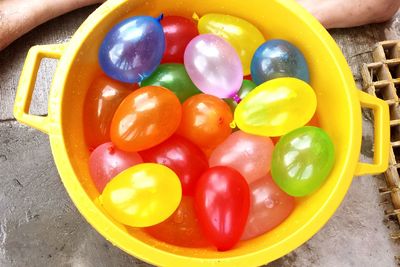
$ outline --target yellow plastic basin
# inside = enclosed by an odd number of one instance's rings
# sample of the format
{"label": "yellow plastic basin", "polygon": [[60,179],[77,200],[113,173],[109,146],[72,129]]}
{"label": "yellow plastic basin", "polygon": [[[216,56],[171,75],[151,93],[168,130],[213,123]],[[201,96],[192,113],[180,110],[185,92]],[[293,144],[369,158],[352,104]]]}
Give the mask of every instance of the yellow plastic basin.
{"label": "yellow plastic basin", "polygon": [[[253,266],[267,263],[292,251],[310,238],[327,222],[343,199],[354,176],[369,173],[373,174],[382,172],[387,168],[389,141],[389,115],[386,103],[357,90],[351,73],[342,54],[331,37],[315,19],[293,1],[289,0],[179,0],[175,1],[159,0],[109,0],[98,9],[83,23],[68,44],[39,46],[31,47],[22,72],[15,102],[14,116],[22,123],[38,129],[49,134],[52,151],[59,172],[66,189],[78,209],[91,225],[108,240],[128,253],[152,264],[164,266]],[[97,201],[99,195],[89,176],[88,165],[89,152],[84,140],[82,113],[85,94],[94,76],[99,70],[97,59],[98,48],[107,31],[114,25],[125,18],[136,15],[146,15],[157,16],[161,13],[191,17],[194,12],[202,15],[210,12],[234,15],[246,19],[258,27],[267,38],[283,38],[297,45],[303,52],[309,63],[313,85],[318,97],[318,115],[321,125],[333,139],[336,151],[336,160],[334,168],[324,185],[311,196],[297,199],[296,208],[289,218],[273,230],[259,237],[239,244],[232,250],[225,252],[218,252],[213,248],[196,249],[176,247],[159,241],[138,230],[128,234],[125,227],[109,218]],[[52,82],[47,118],[28,114],[33,89],[40,60],[45,57],[59,59],[58,67]],[[358,163],[362,136],[361,107],[367,107],[374,110],[375,118],[375,140],[374,147],[375,155],[373,164]]]}

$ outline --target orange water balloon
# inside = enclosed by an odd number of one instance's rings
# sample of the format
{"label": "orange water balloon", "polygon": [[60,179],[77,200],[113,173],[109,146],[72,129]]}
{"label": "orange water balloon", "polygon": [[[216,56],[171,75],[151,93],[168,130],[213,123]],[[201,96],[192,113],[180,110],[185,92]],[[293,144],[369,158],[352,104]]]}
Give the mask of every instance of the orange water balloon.
{"label": "orange water balloon", "polygon": [[148,86],[139,89],[129,95],[121,104],[116,111],[111,126],[111,139],[116,146],[122,150],[129,151],[139,151],[144,150],[159,144],[169,138],[175,132],[179,125],[181,119],[182,109],[179,100],[175,94],[165,88],[157,86]]}
{"label": "orange water balloon", "polygon": [[212,95],[198,94],[187,99],[184,103],[182,109],[182,119],[177,133],[191,141],[203,149],[212,149],[222,142],[231,134],[232,130],[229,124],[233,121],[233,116],[230,107],[222,100]]}

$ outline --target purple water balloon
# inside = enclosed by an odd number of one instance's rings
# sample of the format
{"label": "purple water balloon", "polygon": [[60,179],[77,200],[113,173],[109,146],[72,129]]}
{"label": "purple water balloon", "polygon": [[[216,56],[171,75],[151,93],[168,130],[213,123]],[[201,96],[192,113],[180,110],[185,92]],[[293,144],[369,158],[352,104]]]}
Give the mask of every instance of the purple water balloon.
{"label": "purple water balloon", "polygon": [[165,48],[165,38],[162,27],[159,21],[163,15],[156,19],[149,16],[137,16],[126,19],[113,27],[108,33],[102,43],[99,52],[99,62],[102,69],[108,76],[119,81],[129,83],[137,83],[150,76],[160,64]]}
{"label": "purple water balloon", "polygon": [[221,98],[229,98],[234,97],[241,87],[243,80],[243,71],[240,59],[235,49],[227,42],[223,39],[215,35],[209,34],[204,34],[198,36],[191,41],[186,48],[184,56],[184,62],[187,72],[195,85],[203,92]]}

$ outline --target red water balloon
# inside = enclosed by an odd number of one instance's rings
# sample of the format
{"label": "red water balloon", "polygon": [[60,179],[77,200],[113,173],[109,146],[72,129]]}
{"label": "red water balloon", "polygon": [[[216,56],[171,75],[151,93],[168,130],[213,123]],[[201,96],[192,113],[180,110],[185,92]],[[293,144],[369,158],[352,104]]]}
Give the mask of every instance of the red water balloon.
{"label": "red water balloon", "polygon": [[252,76],[250,75],[246,75],[248,76],[244,76],[244,80],[248,80],[252,81]]}
{"label": "red water balloon", "polygon": [[320,127],[319,124],[318,116],[315,114],[311,120],[307,123],[307,127],[308,126]]}
{"label": "red water balloon", "polygon": [[197,181],[200,177],[208,168],[208,162],[207,158],[201,150],[195,145],[181,136],[174,135],[164,142],[154,147],[144,151],[141,151],[140,154],[145,162],[151,162],[165,165],[174,171],[178,176],[181,182],[183,195],[193,195]]}
{"label": "red water balloon", "polygon": [[125,97],[127,97],[134,89],[138,88],[137,84],[126,84],[111,79],[103,75],[99,75],[92,83],[88,91],[85,100],[83,117],[85,138],[89,147],[93,149],[106,142],[110,141],[110,127],[112,119],[116,110]]}
{"label": "red water balloon", "polygon": [[240,172],[249,184],[263,177],[269,173],[271,165],[272,153],[274,149],[274,145],[269,137],[259,136],[246,133],[242,131],[237,131],[233,133],[213,151],[209,159],[210,166],[229,166]]}
{"label": "red water balloon", "polygon": [[219,251],[225,251],[233,248],[240,238],[243,233],[246,222],[248,217],[250,204],[250,198],[249,187],[246,181],[239,172],[229,167],[221,166],[213,167],[206,171],[198,181],[195,194],[195,209],[202,229],[207,238],[216,246]]}
{"label": "red water balloon", "polygon": [[197,27],[193,20],[184,17],[178,16],[166,16],[161,20],[161,24],[165,35],[166,44],[166,48],[163,56],[162,63],[184,63],[184,53],[187,45],[193,38],[199,34]]}
{"label": "red water balloon", "polygon": [[272,179],[271,175],[269,173],[268,175],[250,184],[251,202],[248,220],[246,224],[245,230],[242,236],[242,240],[246,240],[260,235],[272,229],[283,222],[292,212],[295,204],[294,197],[288,195],[279,188]]}
{"label": "red water balloon", "polygon": [[205,237],[200,228],[198,220],[194,210],[194,202],[193,197],[183,196],[181,202],[179,206],[172,216],[171,216],[165,221],[157,225],[151,227],[145,228],[145,231],[154,237],[160,240],[173,245],[185,247],[190,247],[194,248],[199,247],[204,247],[210,245],[210,244]]}
{"label": "red water balloon", "polygon": [[113,144],[110,141],[97,147],[91,154],[89,160],[89,170],[94,183],[99,191],[101,193],[108,182],[118,174],[126,169],[135,165],[143,162],[143,161],[139,154],[135,152],[126,152],[119,149]]}

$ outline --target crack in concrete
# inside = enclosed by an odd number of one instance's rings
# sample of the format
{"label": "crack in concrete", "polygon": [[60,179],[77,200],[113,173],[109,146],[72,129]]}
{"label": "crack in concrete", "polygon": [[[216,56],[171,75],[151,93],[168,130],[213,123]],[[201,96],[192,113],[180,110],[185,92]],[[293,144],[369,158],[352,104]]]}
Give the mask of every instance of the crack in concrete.
{"label": "crack in concrete", "polygon": [[0,123],[9,122],[13,122],[17,120],[14,118],[10,118],[8,119],[0,119]]}
{"label": "crack in concrete", "polygon": [[19,187],[23,188],[24,187],[20,181],[18,179],[14,178],[13,181],[17,187]]}

